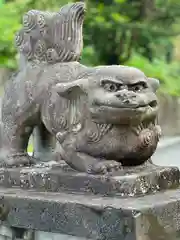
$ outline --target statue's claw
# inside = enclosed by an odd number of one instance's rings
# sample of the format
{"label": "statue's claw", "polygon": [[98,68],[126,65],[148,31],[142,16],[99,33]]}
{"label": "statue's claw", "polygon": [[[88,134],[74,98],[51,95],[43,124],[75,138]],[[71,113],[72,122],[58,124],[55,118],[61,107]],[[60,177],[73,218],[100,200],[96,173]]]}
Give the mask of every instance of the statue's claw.
{"label": "statue's claw", "polygon": [[112,160],[105,160],[100,162],[99,162],[95,164],[94,165],[92,168],[92,172],[98,174],[98,173],[101,174],[105,174],[109,172],[117,171],[122,168],[121,162],[120,164],[119,162]]}

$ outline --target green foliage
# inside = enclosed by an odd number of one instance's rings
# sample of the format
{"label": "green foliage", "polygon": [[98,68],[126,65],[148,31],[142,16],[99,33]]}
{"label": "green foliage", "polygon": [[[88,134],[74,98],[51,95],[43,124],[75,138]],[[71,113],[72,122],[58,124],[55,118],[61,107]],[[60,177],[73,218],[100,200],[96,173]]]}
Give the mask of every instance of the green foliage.
{"label": "green foliage", "polygon": [[[128,66],[132,66],[136,67],[140,69],[148,76],[150,76],[159,79],[161,83],[161,92],[162,90],[171,94],[172,95],[180,95],[180,77],[179,79],[180,74],[180,70],[179,63],[177,62],[173,62],[169,64],[161,60],[157,59],[156,59],[152,62],[150,62],[145,58],[139,55],[135,54],[132,57],[127,63]],[[179,80],[179,85],[178,83]]]}
{"label": "green foliage", "polygon": [[[180,30],[176,28],[180,18],[180,3],[178,0],[174,1],[166,0],[157,0],[153,1],[145,0],[102,0],[98,1],[92,0],[88,2],[88,7],[89,13],[87,17],[85,28],[85,33],[87,36],[85,39],[85,45],[93,44],[95,49],[99,56],[99,62],[103,64],[117,64],[119,63],[124,64],[130,58],[132,53],[134,50],[147,58],[151,61],[154,58],[158,57],[159,51],[156,50],[161,46],[160,50],[162,55],[169,54],[171,42],[170,37],[175,35],[180,34]],[[162,43],[163,41],[163,48],[162,49]],[[173,17],[175,13],[176,17]]]}
{"label": "green foliage", "polygon": [[29,153],[33,153],[33,144],[31,143],[32,144],[28,144],[27,152]]}
{"label": "green foliage", "polygon": [[176,62],[172,62],[173,54],[173,46],[172,41],[174,36],[180,34],[179,26],[180,18],[180,0],[156,0],[152,1],[144,0],[102,0],[96,1],[90,0],[88,4],[89,13],[85,23],[85,46],[91,46],[94,50],[99,64],[123,64],[137,67],[144,71],[147,76],[155,77],[161,80],[161,90],[166,91],[174,95],[180,95],[180,79],[179,75],[180,71],[180,65]]}
{"label": "green foliage", "polygon": [[0,8],[4,3],[4,1],[2,0],[0,0]]}
{"label": "green foliage", "polygon": [[11,4],[4,4],[0,9],[0,66],[6,66],[9,68],[15,68],[16,64],[16,62],[15,58],[16,52],[13,45],[14,35],[16,31],[20,28],[20,18],[19,20],[20,9],[14,3],[14,7],[13,9]]}
{"label": "green foliage", "polygon": [[99,64],[99,62],[97,56],[93,47],[94,46],[88,45],[90,46],[84,47],[82,55],[81,63],[88,66],[95,66]]}

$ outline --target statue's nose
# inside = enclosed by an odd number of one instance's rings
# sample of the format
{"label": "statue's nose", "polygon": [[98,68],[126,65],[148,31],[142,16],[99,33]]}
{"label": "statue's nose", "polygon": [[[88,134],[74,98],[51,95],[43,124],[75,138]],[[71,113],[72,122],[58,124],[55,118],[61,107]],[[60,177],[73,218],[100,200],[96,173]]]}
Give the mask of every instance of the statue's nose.
{"label": "statue's nose", "polygon": [[129,91],[126,89],[122,89],[124,90],[121,90],[117,92],[116,93],[116,97],[120,99],[132,99],[136,98],[136,93],[132,92],[134,91]]}
{"label": "statue's nose", "polygon": [[125,89],[117,92],[116,91],[116,96],[122,103],[126,104],[130,104],[135,105],[137,104],[136,99],[137,96],[136,95],[134,92],[129,91]]}

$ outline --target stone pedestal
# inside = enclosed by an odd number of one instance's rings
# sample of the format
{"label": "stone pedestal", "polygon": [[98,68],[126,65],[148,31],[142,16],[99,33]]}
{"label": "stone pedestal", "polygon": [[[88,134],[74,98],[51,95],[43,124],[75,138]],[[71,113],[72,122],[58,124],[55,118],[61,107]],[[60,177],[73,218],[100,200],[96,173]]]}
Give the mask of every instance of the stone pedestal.
{"label": "stone pedestal", "polygon": [[54,193],[41,193],[34,191],[15,189],[0,189],[0,196],[2,196],[1,204],[4,204],[8,210],[7,218],[4,220],[3,225],[24,229],[32,229],[36,231],[36,238],[40,239],[42,235],[41,231],[53,233],[59,233],[65,235],[75,236],[79,239],[83,238],[92,239],[144,240],[177,240],[180,236],[179,232],[180,228],[180,190],[169,190],[165,192],[137,198],[126,198],[124,199],[116,197],[112,198],[96,196],[85,196],[78,194]]}
{"label": "stone pedestal", "polygon": [[104,196],[134,197],[145,195],[158,192],[164,190],[177,188],[179,185],[179,178],[180,174],[178,168],[174,167],[167,167],[157,166],[149,163],[145,165],[134,167],[127,167],[115,172],[104,175],[92,175],[78,172],[69,167],[64,161],[63,161],[58,164],[51,163],[38,164],[31,167],[11,168],[0,168],[0,186],[8,188],[17,188],[31,190],[35,190],[41,192],[59,192],[85,194],[93,195],[96,194]]}
{"label": "stone pedestal", "polygon": [[[0,218],[2,222],[3,229],[7,228],[7,231],[9,239],[47,240],[74,240],[95,239],[102,240],[106,239],[121,240],[176,240],[180,239],[180,189],[178,189],[179,183],[179,169],[170,167],[159,167],[150,165],[126,169],[122,170],[118,173],[102,177],[98,176],[82,174],[75,172],[62,163],[55,169],[51,166],[36,166],[27,168],[1,169],[0,206]],[[6,230],[0,231],[0,236],[4,236],[3,240],[5,240]],[[13,238],[10,237],[11,231]]]}

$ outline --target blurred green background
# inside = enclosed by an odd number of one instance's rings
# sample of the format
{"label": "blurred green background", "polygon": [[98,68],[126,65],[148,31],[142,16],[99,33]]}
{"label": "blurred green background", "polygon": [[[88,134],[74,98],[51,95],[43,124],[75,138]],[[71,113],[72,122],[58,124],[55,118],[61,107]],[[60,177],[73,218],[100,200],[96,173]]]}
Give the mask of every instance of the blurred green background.
{"label": "blurred green background", "polygon": [[[172,95],[180,95],[180,53],[180,46],[179,41],[180,37],[180,0],[95,0],[89,0],[87,3],[87,12],[84,27],[84,48],[81,62],[87,65],[112,64],[119,64],[135,66],[143,70],[149,76],[158,78],[161,82],[161,91],[167,92]],[[22,15],[27,11],[31,9],[58,10],[64,4],[70,1],[63,0],[0,0],[0,66],[3,68],[16,69],[17,52],[13,44],[15,32],[19,29],[21,25]]]}

